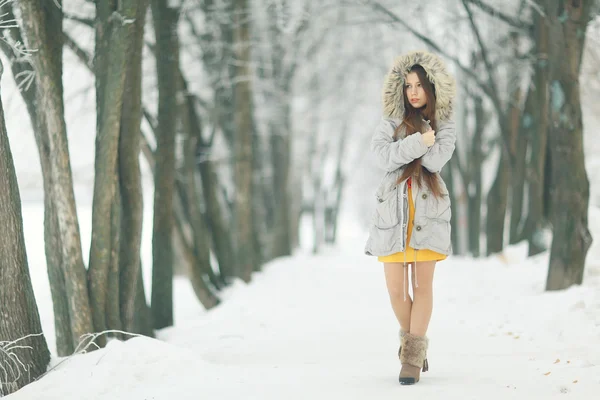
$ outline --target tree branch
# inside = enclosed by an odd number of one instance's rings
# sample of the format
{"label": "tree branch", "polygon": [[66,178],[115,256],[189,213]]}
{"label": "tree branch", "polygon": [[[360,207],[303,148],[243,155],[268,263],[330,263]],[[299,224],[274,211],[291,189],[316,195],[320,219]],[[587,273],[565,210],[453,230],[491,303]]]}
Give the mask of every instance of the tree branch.
{"label": "tree branch", "polygon": [[143,114],[150,127],[154,134],[155,135],[156,135],[157,127],[158,124],[155,117],[152,115],[148,109],[144,107],[143,110]]}
{"label": "tree branch", "polygon": [[392,19],[393,21],[398,23],[419,39],[438,53],[443,56],[454,62],[457,67],[474,80],[475,83],[480,87],[483,92],[491,98],[493,97],[493,88],[481,81],[475,72],[471,69],[462,65],[458,58],[449,54],[433,41],[420,33],[388,9],[376,1],[372,1],[373,8],[383,13]]}
{"label": "tree branch", "polygon": [[467,3],[467,0],[462,0],[463,5],[467,13],[470,23],[473,32],[479,45],[482,58],[485,66],[488,79],[488,85],[492,90],[493,96],[492,101],[499,103],[497,96],[498,92],[493,77],[493,71],[489,59],[488,55],[487,48],[484,43],[478,28],[474,20],[473,14]]}
{"label": "tree branch", "polygon": [[145,157],[152,173],[154,176],[155,167],[155,163],[154,152],[152,148],[148,139],[148,135],[142,129],[141,140],[141,150]]}
{"label": "tree branch", "polygon": [[523,21],[518,18],[513,17],[506,14],[479,0],[466,0],[470,3],[478,7],[479,9],[493,17],[497,18],[504,22],[513,27],[521,30],[528,31],[532,29],[532,25]]}
{"label": "tree branch", "polygon": [[94,28],[94,20],[89,18],[82,17],[71,14],[65,13],[63,11],[63,15],[65,19],[70,20],[81,23],[82,24],[89,27]]}
{"label": "tree branch", "polygon": [[83,49],[65,32],[63,32],[63,36],[64,44],[79,58],[81,62],[85,64],[93,74],[93,67],[92,56],[90,55]]}
{"label": "tree branch", "polygon": [[462,156],[461,156],[459,151],[455,151],[453,154],[454,159],[455,158],[454,162],[457,169],[462,179],[466,184],[465,187],[471,180],[471,175],[467,170],[464,165],[462,161]]}
{"label": "tree branch", "polygon": [[509,158],[511,154],[509,150],[510,138],[510,133],[509,129],[505,129],[506,121],[506,115],[503,109],[498,93],[493,74],[493,69],[489,60],[487,49],[484,43],[478,28],[474,20],[473,14],[467,3],[468,0],[462,0],[462,2],[469,19],[471,27],[479,45],[481,54],[486,70],[488,77],[488,84],[491,89],[489,94],[498,114],[499,118],[499,123],[501,134],[505,147],[508,152]]}

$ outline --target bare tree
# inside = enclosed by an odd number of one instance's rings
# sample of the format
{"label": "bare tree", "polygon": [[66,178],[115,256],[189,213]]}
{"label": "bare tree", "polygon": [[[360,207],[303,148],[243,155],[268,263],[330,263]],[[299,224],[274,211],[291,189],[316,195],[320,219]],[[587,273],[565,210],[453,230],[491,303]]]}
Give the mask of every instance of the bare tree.
{"label": "bare tree", "polygon": [[[94,193],[92,223],[92,238],[88,271],[94,328],[98,333],[107,329],[122,330],[119,295],[120,274],[119,269],[121,213],[121,193],[119,184],[120,176],[117,161],[122,118],[123,102],[127,72],[126,66],[134,38],[135,20],[138,15],[138,7],[144,6],[140,0],[130,0],[119,2],[115,1],[96,2],[96,46],[95,61],[97,110],[97,125]],[[102,335],[99,340],[102,344],[105,339]],[[135,272],[130,276],[137,277]]]}
{"label": "bare tree", "polygon": [[[40,319],[30,278],[24,237],[20,195],[5,123],[3,106],[0,98],[0,236],[0,292],[0,331],[0,397],[13,392],[31,382],[45,372],[50,359],[50,353],[42,331]],[[5,68],[0,60],[0,78]]]}
{"label": "bare tree", "polygon": [[[2,24],[6,27],[5,31],[7,40],[0,40],[0,47],[10,61],[12,72],[26,106],[39,150],[43,176],[44,192],[49,194],[49,154],[42,150],[41,146],[43,138],[36,109],[36,100],[37,86],[35,82],[35,71],[28,52],[16,44],[22,44],[23,40],[19,26],[15,24],[16,19],[12,10],[12,4],[2,9]],[[64,275],[60,266],[60,260],[62,256],[61,241],[58,231],[58,223],[51,196],[44,194],[45,216],[44,230],[46,262],[50,279],[50,286],[54,310],[55,336],[59,355],[69,355],[73,350],[73,339],[71,333],[69,310],[65,293],[65,286]]]}
{"label": "bare tree", "polygon": [[[27,47],[36,50],[31,56],[35,78],[36,99],[35,104],[34,130],[40,156],[44,181],[45,215],[45,242],[49,275],[54,307],[58,349],[60,356],[70,354],[83,335],[93,330],[86,278],[86,272],[82,255],[79,227],[77,216],[68,148],[64,110],[62,76],[62,12],[60,8],[60,1],[50,2],[43,0],[22,0],[15,4],[19,8],[22,19],[22,29]],[[66,330],[65,325],[69,327],[70,339],[65,338]]]}
{"label": "bare tree", "polygon": [[236,189],[235,194],[235,219],[236,245],[238,276],[247,282],[251,280],[251,274],[256,269],[257,260],[253,239],[252,197],[253,129],[252,112],[253,108],[251,74],[249,66],[250,60],[250,21],[247,0],[235,0],[234,7],[234,39],[237,59],[239,64],[236,70],[237,81],[234,87],[236,137],[234,143],[234,177]]}
{"label": "bare tree", "polygon": [[204,24],[199,29],[194,12],[189,10],[182,15],[196,44],[202,49],[201,57],[203,68],[208,76],[208,84],[213,93],[212,104],[207,105],[208,102],[188,90],[188,84],[182,73],[182,86],[186,96],[183,120],[188,120],[189,128],[197,138],[195,151],[196,167],[200,173],[203,202],[206,208],[205,217],[210,237],[208,238],[218,264],[220,285],[226,285],[234,275],[235,255],[233,248],[233,237],[230,227],[231,211],[224,204],[218,165],[213,159],[212,154],[214,140],[218,133],[222,133],[229,147],[232,147],[233,131],[233,120],[231,116],[231,83],[235,68],[232,59],[232,41],[231,1],[226,1],[215,4],[211,1],[201,1]]}
{"label": "bare tree", "polygon": [[549,26],[546,15],[540,12],[533,13],[534,64],[533,84],[531,90],[532,102],[531,111],[526,108],[524,116],[524,126],[530,130],[531,134],[530,144],[531,154],[528,170],[528,203],[527,216],[522,235],[527,238],[529,245],[529,255],[535,255],[547,249],[543,239],[543,232],[547,219],[547,204],[544,187],[547,179],[546,172],[547,162],[546,158],[549,126],[549,93],[550,45]]}
{"label": "bare tree", "polygon": [[584,163],[583,130],[579,79],[587,26],[591,18],[593,0],[569,0],[556,5],[554,1],[546,0],[543,4],[550,30],[550,70],[550,115],[549,146],[551,157],[551,182],[550,193],[551,197],[550,220],[554,228],[546,290],[555,290],[567,288],[572,285],[582,283],[586,256],[592,241],[588,226],[589,183]]}
{"label": "bare tree", "polygon": [[173,219],[175,182],[175,143],[178,102],[177,95],[179,58],[178,41],[176,29],[179,18],[179,8],[171,7],[168,0],[152,0],[151,4],[156,40],[156,61],[158,77],[159,98],[158,111],[156,161],[154,178],[155,184],[153,237],[152,244],[153,256],[152,297],[151,306],[155,329],[164,328],[173,324],[173,259],[172,236],[174,225]]}
{"label": "bare tree", "polygon": [[[120,185],[123,213],[121,219],[121,228],[124,235],[132,240],[120,240],[121,286],[134,290],[128,295],[122,291],[121,302],[123,325],[134,324],[138,328],[126,330],[153,336],[151,317],[146,304],[143,283],[140,277],[132,281],[133,273],[140,275],[143,273],[132,266],[140,260],[139,251],[141,228],[142,197],[138,156],[141,149],[154,175],[156,171],[155,150],[149,142],[149,132],[141,133],[139,120],[141,113],[145,117],[155,137],[159,135],[155,118],[150,111],[141,105],[140,67],[139,60],[141,56],[142,33],[139,29],[144,22],[143,13],[135,20],[136,30],[136,37],[128,66],[122,117],[124,121],[121,130],[118,159],[121,176]],[[176,181],[177,189],[174,193],[174,257],[180,266],[184,265],[200,302],[207,308],[214,307],[219,301],[204,281],[204,276],[210,274],[204,259],[197,257],[195,253],[201,252],[208,253],[203,249],[209,242],[191,240],[187,232],[195,229],[196,225],[189,223],[191,208],[201,206],[187,201],[189,195],[187,189],[180,181]],[[178,106],[182,110],[181,122],[187,133],[200,136],[200,121],[195,109],[195,103],[200,99],[187,91],[187,84],[182,74],[177,76],[183,88],[178,90],[186,93],[186,101]],[[90,56],[69,35],[65,34],[65,43],[81,61],[84,66],[91,67]],[[124,309],[128,296],[135,293],[133,321]],[[186,142],[182,142],[184,154],[189,154]],[[148,43],[148,50],[155,52],[155,45]],[[109,275],[109,279],[115,279],[116,275]],[[213,178],[212,186],[217,186]],[[220,279],[219,284],[215,283],[215,287],[220,287]],[[187,169],[183,174],[187,176]]]}
{"label": "bare tree", "polygon": [[148,0],[142,0],[138,5],[134,25],[134,31],[130,46],[127,68],[120,130],[118,155],[119,185],[121,197],[120,252],[119,257],[120,269],[120,311],[123,323],[123,327],[126,331],[152,336],[153,332],[150,309],[147,305],[142,275],[140,254],[141,250],[143,211],[143,201],[141,175],[139,158],[141,146],[142,92],[142,56],[145,19],[148,7]]}

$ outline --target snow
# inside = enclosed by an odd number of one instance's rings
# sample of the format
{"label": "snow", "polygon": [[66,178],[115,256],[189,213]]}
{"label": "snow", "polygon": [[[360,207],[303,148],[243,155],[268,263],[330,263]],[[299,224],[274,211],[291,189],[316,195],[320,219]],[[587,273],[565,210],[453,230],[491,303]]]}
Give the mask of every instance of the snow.
{"label": "snow", "polygon": [[[348,149],[352,166],[351,195],[346,198],[339,243],[311,256],[310,234],[303,230],[302,247],[294,256],[273,261],[247,285],[238,280],[220,295],[224,303],[207,313],[198,302],[188,280],[177,276],[174,288],[175,326],[158,332],[158,339],[138,337],[125,342],[113,341],[104,349],[68,358],[56,357],[52,304],[46,269],[43,236],[43,202],[39,158],[22,99],[15,92],[13,77],[6,73],[2,80],[6,120],[23,202],[24,229],[31,275],[44,332],[53,356],[48,374],[5,399],[85,400],[218,399],[396,399],[404,397],[419,399],[552,399],[567,396],[578,400],[596,399],[600,390],[600,176],[599,142],[593,129],[599,121],[597,91],[585,91],[586,163],[591,185],[589,222],[594,241],[588,255],[583,285],[556,292],[544,292],[549,254],[526,258],[527,248],[521,244],[508,248],[502,255],[479,259],[453,256],[439,264],[435,275],[434,310],[430,328],[429,370],[418,385],[407,387],[398,385],[398,327],[389,304],[381,265],[362,253],[366,236],[363,213],[370,195],[371,170],[363,158],[367,136],[353,135],[355,147]],[[88,71],[80,67],[71,52],[65,50],[65,83],[66,115],[84,258],[87,265],[90,243],[95,123],[94,86]],[[379,78],[363,78],[371,83],[361,89],[365,99],[350,126],[368,136],[379,113],[368,99],[378,98],[381,70],[372,73]],[[152,202],[151,181],[146,164],[142,164],[145,174],[143,261],[147,297],[150,292]],[[153,61],[145,60],[145,105],[155,107]],[[93,44],[93,31],[71,32],[85,45]],[[202,79],[190,79],[195,92],[205,90]],[[378,58],[397,50],[376,47]],[[382,67],[374,61],[367,70]],[[319,112],[330,117],[332,109]],[[486,186],[492,181],[486,174]]]}
{"label": "snow", "polygon": [[[600,388],[600,349],[596,345],[600,338],[600,262],[600,244],[591,247],[584,285],[557,292],[544,292],[548,254],[526,259],[526,245],[511,246],[503,255],[478,260],[454,256],[438,264],[435,277],[434,312],[428,334],[431,342],[429,352],[430,369],[418,385],[407,387],[398,385],[398,328],[388,301],[382,268],[376,260],[361,254],[366,233],[348,216],[342,221],[340,243],[315,256],[301,249],[294,256],[273,261],[247,285],[238,281],[223,293],[223,304],[206,313],[193,295],[189,282],[179,277],[175,282],[176,325],[158,332],[158,339],[138,337],[125,342],[111,341],[105,349],[65,359],[53,358],[49,374],[6,398],[11,400],[34,399],[60,400],[77,399],[195,399],[199,397],[225,399],[365,399],[396,399],[408,392],[413,398],[442,399],[507,399],[553,399],[568,394],[577,399],[594,399]],[[45,333],[54,351],[51,303],[42,252],[29,251],[34,286]],[[32,248],[42,246],[42,203],[24,203],[26,243]],[[82,234],[89,232],[90,210],[81,205]],[[600,209],[590,209],[590,221],[599,221]],[[594,225],[592,235],[600,237],[600,225]]]}

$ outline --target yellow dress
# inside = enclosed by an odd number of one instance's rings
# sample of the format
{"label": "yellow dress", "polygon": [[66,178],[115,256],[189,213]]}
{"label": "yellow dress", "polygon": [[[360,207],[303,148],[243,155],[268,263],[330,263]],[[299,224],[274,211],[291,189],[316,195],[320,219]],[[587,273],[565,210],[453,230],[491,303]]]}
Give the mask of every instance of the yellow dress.
{"label": "yellow dress", "polygon": [[427,249],[416,250],[408,245],[410,242],[411,234],[414,223],[414,217],[415,209],[412,195],[411,180],[409,177],[408,186],[409,212],[409,216],[407,237],[406,256],[404,251],[385,256],[378,256],[378,262],[409,262],[432,261],[434,260],[439,261],[446,259],[446,255]]}

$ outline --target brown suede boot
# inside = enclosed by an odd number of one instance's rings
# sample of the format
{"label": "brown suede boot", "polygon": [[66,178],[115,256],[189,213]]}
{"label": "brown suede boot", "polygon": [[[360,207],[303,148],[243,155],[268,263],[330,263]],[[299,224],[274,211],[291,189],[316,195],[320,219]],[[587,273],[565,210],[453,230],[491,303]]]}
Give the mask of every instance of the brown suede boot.
{"label": "brown suede boot", "polygon": [[400,359],[401,355],[402,345],[403,338],[406,333],[407,332],[401,329],[399,333],[400,342],[400,346],[398,352],[398,356]]}
{"label": "brown suede boot", "polygon": [[425,370],[425,362],[428,345],[428,338],[425,336],[416,336],[409,333],[405,333],[402,340],[400,359],[402,364],[402,368],[399,377],[399,382],[404,385],[410,385],[419,382],[421,369]]}
{"label": "brown suede boot", "polygon": [[[400,339],[400,343],[401,343],[398,351],[398,355],[399,359],[401,358],[402,342],[403,338],[407,331],[401,330],[399,335]],[[426,357],[423,364],[422,372],[427,372],[429,368],[428,364],[428,360],[427,357]]]}

